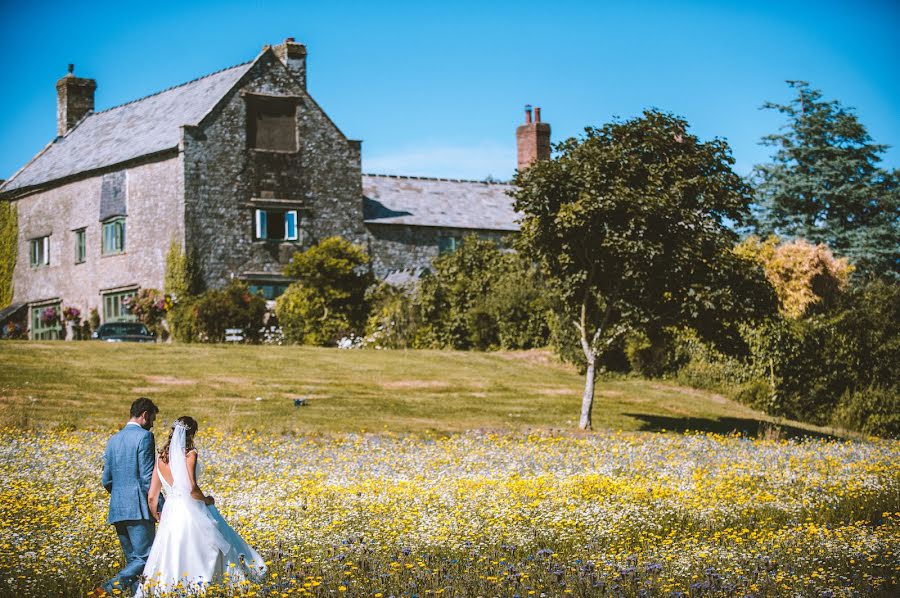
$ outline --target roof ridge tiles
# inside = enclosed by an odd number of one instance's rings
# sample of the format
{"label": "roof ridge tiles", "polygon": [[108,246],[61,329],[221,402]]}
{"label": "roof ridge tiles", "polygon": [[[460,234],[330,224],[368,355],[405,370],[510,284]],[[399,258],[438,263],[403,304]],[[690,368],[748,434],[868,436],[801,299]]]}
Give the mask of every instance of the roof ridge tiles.
{"label": "roof ridge tiles", "polygon": [[381,174],[379,173],[363,173],[363,176],[415,180],[438,181],[445,182],[468,183],[476,183],[494,185],[509,185],[510,181],[490,180],[462,179],[454,178],[434,177],[411,175]]}
{"label": "roof ridge tiles", "polygon": [[180,84],[174,85],[158,91],[129,101],[118,105],[107,108],[101,111],[88,113],[95,115],[101,114],[127,106],[139,102],[175,89],[180,88],[226,71],[250,64],[254,60],[250,60],[237,64],[214,71]]}

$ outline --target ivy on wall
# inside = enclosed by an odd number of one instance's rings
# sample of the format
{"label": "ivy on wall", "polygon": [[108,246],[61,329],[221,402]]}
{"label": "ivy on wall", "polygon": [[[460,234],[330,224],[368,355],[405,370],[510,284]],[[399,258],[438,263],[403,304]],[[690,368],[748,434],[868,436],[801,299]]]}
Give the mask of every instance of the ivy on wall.
{"label": "ivy on wall", "polygon": [[12,303],[13,293],[13,272],[17,255],[17,238],[18,228],[16,207],[10,202],[0,200],[0,310]]}

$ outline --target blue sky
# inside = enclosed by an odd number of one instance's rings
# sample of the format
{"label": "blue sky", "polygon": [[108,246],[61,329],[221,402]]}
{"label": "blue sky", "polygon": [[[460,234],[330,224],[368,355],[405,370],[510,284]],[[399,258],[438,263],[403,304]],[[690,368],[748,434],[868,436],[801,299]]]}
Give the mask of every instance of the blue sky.
{"label": "blue sky", "polygon": [[[618,117],[629,118],[652,106],[684,116],[700,138],[724,137],[731,145],[740,175],[768,159],[771,150],[758,144],[762,136],[776,131],[783,121],[777,113],[758,109],[767,100],[786,102],[792,97],[785,79],[803,79],[855,110],[876,142],[900,146],[900,3],[891,1],[817,2],[528,2],[211,2],[27,2],[0,0],[0,66],[4,75],[4,93],[0,94],[0,178],[7,178],[55,136],[55,82],[72,62],[77,75],[97,79],[96,109],[111,107],[255,57],[263,46],[294,37],[308,46],[308,90],[349,138],[362,139],[364,172],[468,178],[510,178],[515,167],[515,127],[522,122],[524,103],[540,106],[556,142]],[[900,168],[900,148],[892,147],[885,155],[884,166]]]}

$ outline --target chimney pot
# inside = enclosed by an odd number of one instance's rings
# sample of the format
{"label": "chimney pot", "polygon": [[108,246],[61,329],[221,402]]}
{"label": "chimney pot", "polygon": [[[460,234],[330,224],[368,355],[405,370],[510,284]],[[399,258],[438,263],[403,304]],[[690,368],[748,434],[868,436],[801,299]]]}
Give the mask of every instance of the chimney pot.
{"label": "chimney pot", "polygon": [[295,38],[293,37],[289,37],[284,41],[287,43],[291,43],[295,42]]}
{"label": "chimney pot", "polygon": [[534,110],[535,121],[536,123],[540,123],[541,122],[541,118],[540,107],[535,107]]}
{"label": "chimney pot", "polygon": [[532,121],[532,106],[529,104],[525,104],[526,123],[531,123]]}
{"label": "chimney pot", "polygon": [[74,70],[74,64],[70,63],[69,65],[68,63],[68,72],[69,74],[73,74]]}

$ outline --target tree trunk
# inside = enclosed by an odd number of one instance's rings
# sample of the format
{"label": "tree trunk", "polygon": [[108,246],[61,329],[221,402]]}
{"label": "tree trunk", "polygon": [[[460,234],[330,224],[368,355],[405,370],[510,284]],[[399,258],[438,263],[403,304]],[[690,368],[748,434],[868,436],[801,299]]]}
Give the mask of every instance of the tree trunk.
{"label": "tree trunk", "polygon": [[[591,415],[594,392],[594,386],[596,354],[591,341],[589,341],[587,333],[587,304],[585,300],[581,307],[581,317],[580,322],[576,322],[576,326],[580,333],[580,340],[587,363],[587,368],[584,392],[582,399],[582,405],[581,416],[579,425],[580,429],[585,430],[591,429]],[[593,340],[596,340],[596,333],[595,336]]]}
{"label": "tree trunk", "polygon": [[582,399],[582,407],[579,428],[583,430],[588,430],[592,429],[591,414],[594,394],[595,374],[595,361],[596,357],[591,350],[589,355],[586,354],[588,364],[587,368],[584,392]]}
{"label": "tree trunk", "polygon": [[[608,300],[604,312],[603,318],[590,339],[588,337],[588,295],[586,292],[581,303],[580,320],[573,323],[579,332],[581,345],[587,364],[587,368],[584,392],[582,398],[582,407],[579,427],[583,430],[588,430],[592,428],[591,416],[594,394],[596,361],[598,352],[595,348],[597,342],[608,323],[612,312],[612,300]],[[593,279],[593,270],[589,279]]]}

